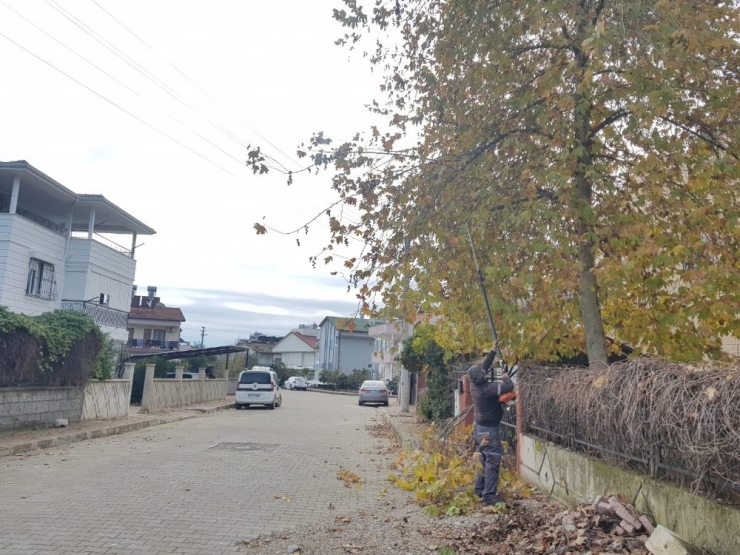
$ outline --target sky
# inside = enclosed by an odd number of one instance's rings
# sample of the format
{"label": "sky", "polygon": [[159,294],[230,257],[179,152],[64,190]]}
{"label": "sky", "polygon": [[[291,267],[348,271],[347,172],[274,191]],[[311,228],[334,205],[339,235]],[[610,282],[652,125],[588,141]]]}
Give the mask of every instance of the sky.
{"label": "sky", "polygon": [[[297,245],[296,235],[254,234],[255,221],[283,231],[299,228],[336,199],[330,188],[331,173],[298,175],[289,187],[283,174],[254,176],[245,165],[247,145],[259,146],[278,163],[295,171],[303,166],[295,155],[298,146],[318,130],[340,141],[369,128],[373,120],[364,106],[378,96],[378,79],[360,55],[333,44],[343,33],[331,10],[341,7],[341,0],[157,0],[0,0],[0,161],[24,160],[77,193],[100,193],[158,232],[154,236],[138,238],[136,284],[143,295],[152,284],[165,305],[181,307],[186,318],[181,336],[189,342],[200,338],[201,326],[206,326],[205,346],[229,344],[256,331],[282,336],[302,324],[318,323],[326,316],[354,316],[358,303],[343,278],[320,264],[314,269],[308,261],[328,242],[327,217],[321,217]],[[358,215],[347,211],[343,216],[356,220]]]}

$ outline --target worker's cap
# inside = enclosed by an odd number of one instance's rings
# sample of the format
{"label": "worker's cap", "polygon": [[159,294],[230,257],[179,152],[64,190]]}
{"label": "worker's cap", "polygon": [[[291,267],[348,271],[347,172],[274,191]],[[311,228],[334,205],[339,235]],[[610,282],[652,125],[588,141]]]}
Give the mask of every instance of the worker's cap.
{"label": "worker's cap", "polygon": [[473,365],[469,367],[467,372],[470,380],[472,384],[478,385],[483,385],[486,381],[486,374],[480,365]]}

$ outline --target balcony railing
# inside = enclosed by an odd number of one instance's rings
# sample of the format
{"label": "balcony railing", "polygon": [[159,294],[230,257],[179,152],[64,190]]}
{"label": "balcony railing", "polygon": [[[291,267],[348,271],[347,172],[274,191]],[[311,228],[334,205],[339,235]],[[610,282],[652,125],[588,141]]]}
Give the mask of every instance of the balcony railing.
{"label": "balcony railing", "polygon": [[132,349],[144,349],[167,350],[179,350],[179,341],[166,341],[160,340],[138,339],[130,339],[127,343],[127,348]]}
{"label": "balcony railing", "polygon": [[[50,220],[20,206],[16,206],[16,214],[24,218],[65,237],[68,235],[69,231],[65,226],[55,223]],[[0,199],[0,213],[9,213],[9,203],[1,198]]]}
{"label": "balcony railing", "polygon": [[[131,256],[131,250],[99,234],[95,233],[93,237],[94,241],[129,257]],[[79,239],[88,239],[88,231],[72,231],[71,237]]]}
{"label": "balcony railing", "polygon": [[62,309],[87,313],[92,318],[94,322],[100,326],[106,326],[123,329],[127,329],[128,312],[110,308],[93,302],[74,300],[66,300],[62,299]]}

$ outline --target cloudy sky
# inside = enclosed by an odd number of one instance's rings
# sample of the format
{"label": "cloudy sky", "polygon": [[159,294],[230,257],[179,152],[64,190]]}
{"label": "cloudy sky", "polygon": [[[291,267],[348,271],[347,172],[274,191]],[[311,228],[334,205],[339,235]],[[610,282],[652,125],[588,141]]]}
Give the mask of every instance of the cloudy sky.
{"label": "cloudy sky", "polygon": [[256,177],[244,165],[247,144],[258,145],[278,163],[293,170],[300,168],[295,148],[317,130],[341,140],[369,127],[371,120],[363,106],[377,96],[377,80],[361,57],[333,44],[343,31],[331,16],[342,0],[0,0],[0,114],[0,161],[23,159],[78,193],[101,193],[158,232],[155,236],[140,238],[136,283],[141,291],[154,284],[165,305],[181,307],[186,317],[182,337],[193,341],[206,326],[206,346],[228,344],[255,331],[280,335],[301,324],[317,323],[326,315],[353,316],[357,303],[340,276],[331,276],[327,267],[311,268],[307,258],[318,253],[329,237],[324,217],[297,246],[295,236],[255,235],[252,224],[259,221],[281,230],[296,229],[322,211],[333,199],[329,186],[330,174],[298,176],[291,187],[280,174]]}

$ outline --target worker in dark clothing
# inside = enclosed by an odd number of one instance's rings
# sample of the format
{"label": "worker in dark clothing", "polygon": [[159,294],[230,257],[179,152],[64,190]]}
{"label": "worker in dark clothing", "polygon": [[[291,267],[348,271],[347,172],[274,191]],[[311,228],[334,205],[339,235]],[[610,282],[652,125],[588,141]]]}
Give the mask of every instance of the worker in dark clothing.
{"label": "worker in dark clothing", "polygon": [[473,439],[477,450],[480,454],[482,464],[478,471],[475,481],[475,494],[482,499],[484,505],[494,505],[501,502],[498,493],[499,472],[502,454],[502,446],[498,427],[503,415],[503,408],[498,399],[500,395],[514,390],[514,384],[508,374],[503,374],[501,382],[488,382],[487,373],[490,369],[496,354],[496,348],[487,355],[482,365],[474,365],[469,368],[468,372],[474,408],[474,416]]}

